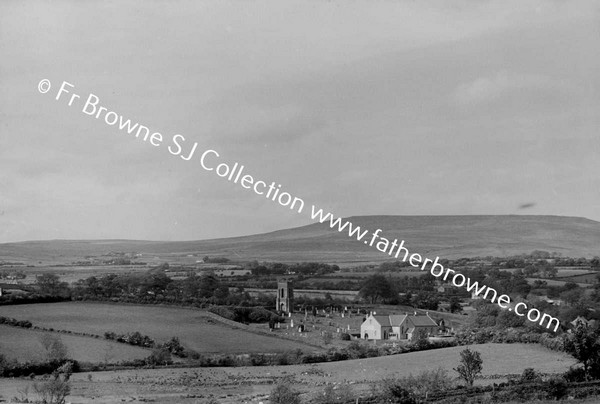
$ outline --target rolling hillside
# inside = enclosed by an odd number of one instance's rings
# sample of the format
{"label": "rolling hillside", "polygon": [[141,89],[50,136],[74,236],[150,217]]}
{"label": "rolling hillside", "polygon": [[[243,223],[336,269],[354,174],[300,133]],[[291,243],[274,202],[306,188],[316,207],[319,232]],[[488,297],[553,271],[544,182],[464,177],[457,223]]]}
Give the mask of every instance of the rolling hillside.
{"label": "rolling hillside", "polygon": [[[352,223],[372,232],[379,228],[383,230],[381,235],[389,239],[405,240],[405,246],[411,251],[430,257],[452,258],[482,256],[505,256],[530,252],[537,249],[560,253],[565,256],[575,257],[600,255],[600,223],[585,218],[552,216],[361,216],[348,218]],[[325,224],[312,224],[306,226],[256,235],[213,240],[170,242],[118,240],[78,241],[37,241],[0,244],[0,261],[20,261],[25,262],[42,261],[69,262],[82,259],[86,256],[96,256],[119,251],[140,253],[163,259],[187,257],[191,263],[205,255],[227,257],[234,260],[247,259],[286,261],[320,261],[334,263],[363,262],[379,262],[388,259],[387,255],[330,228]]]}

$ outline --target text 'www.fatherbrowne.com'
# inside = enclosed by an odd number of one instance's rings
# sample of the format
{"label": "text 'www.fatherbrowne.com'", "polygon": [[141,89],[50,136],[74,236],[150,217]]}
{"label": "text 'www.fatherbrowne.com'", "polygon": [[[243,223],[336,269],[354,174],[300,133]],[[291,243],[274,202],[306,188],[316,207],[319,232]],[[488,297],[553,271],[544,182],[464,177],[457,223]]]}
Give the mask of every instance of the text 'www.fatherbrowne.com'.
{"label": "text 'www.fatherbrowne.com'", "polygon": [[[408,263],[414,267],[429,271],[434,277],[443,279],[456,287],[464,287],[474,295],[487,299],[492,303],[497,303],[500,308],[514,312],[521,317],[525,317],[529,321],[544,326],[548,329],[558,330],[560,323],[558,319],[540,311],[534,308],[528,310],[527,304],[523,302],[513,303],[508,295],[502,294],[498,297],[498,292],[494,289],[485,285],[480,286],[478,281],[473,282],[470,278],[450,268],[445,268],[439,261],[439,256],[434,259],[424,258],[419,254],[411,253],[404,245],[406,241],[394,239],[393,241],[381,236],[382,229],[377,229],[374,233],[356,226],[351,222],[335,216],[330,213],[324,213],[322,209],[316,210],[313,204],[312,219],[323,223],[327,222],[330,227],[341,233],[347,233],[348,237],[356,239],[371,247],[375,244],[376,249],[390,256]],[[370,238],[364,238],[370,233]]]}

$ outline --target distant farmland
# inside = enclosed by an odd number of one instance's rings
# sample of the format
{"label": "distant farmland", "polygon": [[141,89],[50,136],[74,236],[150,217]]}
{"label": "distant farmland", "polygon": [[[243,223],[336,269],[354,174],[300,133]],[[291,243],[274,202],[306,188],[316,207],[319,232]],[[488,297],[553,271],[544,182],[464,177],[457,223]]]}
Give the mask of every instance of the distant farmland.
{"label": "distant farmland", "polygon": [[302,343],[254,333],[222,324],[207,317],[205,311],[170,307],[124,305],[93,303],[70,302],[64,303],[0,306],[0,315],[30,321],[36,326],[102,335],[107,331],[119,333],[127,333],[136,331],[149,336],[159,342],[164,342],[175,336],[179,338],[183,346],[200,353],[258,353],[281,352],[294,349],[315,350],[315,348]]}

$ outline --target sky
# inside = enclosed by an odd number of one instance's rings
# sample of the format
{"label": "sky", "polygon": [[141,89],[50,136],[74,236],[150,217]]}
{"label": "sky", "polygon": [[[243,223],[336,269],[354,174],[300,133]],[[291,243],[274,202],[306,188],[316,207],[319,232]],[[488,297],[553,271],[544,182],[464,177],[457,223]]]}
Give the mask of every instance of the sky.
{"label": "sky", "polygon": [[[219,163],[240,163],[256,179],[275,182],[295,197],[340,216],[373,215],[423,215],[520,214],[578,216],[600,221],[600,1],[448,0],[421,2],[404,0],[204,1],[4,1],[0,2],[0,242],[49,239],[109,239],[192,240],[255,234],[312,223],[309,212],[297,213],[202,168],[198,156],[207,149],[219,151]],[[165,142],[157,147],[81,111],[90,92],[107,110],[162,134]],[[184,135],[186,148],[198,142],[198,153],[188,162],[168,152],[168,141],[176,134]],[[43,78],[52,83],[48,93],[41,93],[37,86]],[[56,101],[58,90],[65,81],[74,85]],[[71,93],[81,96],[68,106]]]}

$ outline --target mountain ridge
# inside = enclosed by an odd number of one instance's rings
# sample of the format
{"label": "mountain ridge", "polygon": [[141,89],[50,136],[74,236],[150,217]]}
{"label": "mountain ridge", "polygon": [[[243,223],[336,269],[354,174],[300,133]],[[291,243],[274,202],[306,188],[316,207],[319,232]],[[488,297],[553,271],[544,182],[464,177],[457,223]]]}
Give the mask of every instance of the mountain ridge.
{"label": "mountain ridge", "polygon": [[[404,240],[408,250],[430,257],[453,258],[483,256],[506,256],[528,253],[534,250],[543,250],[573,257],[592,257],[600,254],[600,222],[577,216],[533,215],[372,215],[368,216],[352,216],[342,219],[370,232],[364,237],[370,239],[370,233],[382,228],[381,236],[391,240]],[[348,236],[347,231],[339,232],[326,222],[309,224],[303,226],[250,235],[204,240],[178,241],[162,241],[115,239],[81,240],[36,240],[0,244],[0,260],[31,259],[44,258],[48,256],[81,259],[86,256],[104,254],[111,251],[138,252],[146,254],[171,255],[183,254],[224,256],[232,259],[286,261],[319,261],[335,263],[356,262],[380,262],[391,259],[387,255]]]}

